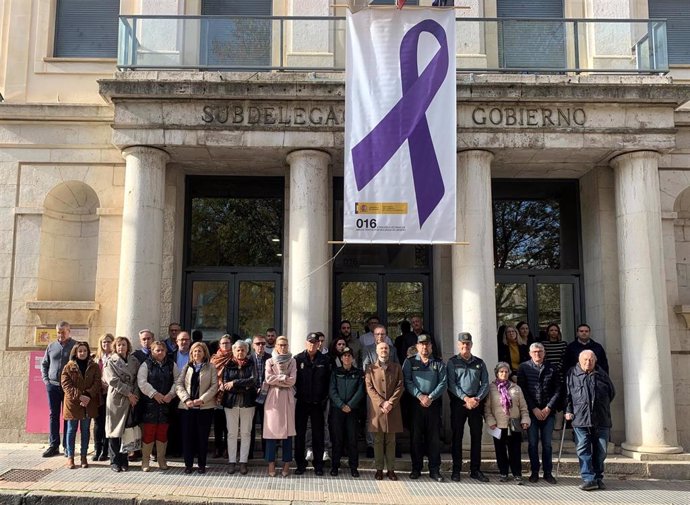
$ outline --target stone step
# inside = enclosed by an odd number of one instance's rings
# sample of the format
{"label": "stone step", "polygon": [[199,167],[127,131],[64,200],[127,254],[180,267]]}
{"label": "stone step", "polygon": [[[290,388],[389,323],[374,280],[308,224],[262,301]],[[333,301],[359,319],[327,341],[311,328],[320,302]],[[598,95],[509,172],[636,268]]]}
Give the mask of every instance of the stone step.
{"label": "stone step", "polygon": [[[666,480],[690,480],[690,457],[684,460],[649,460],[643,461],[610,452],[606,460],[605,475],[620,478],[650,478]],[[572,455],[562,456],[560,465],[558,465],[557,453],[555,453],[553,474],[561,476],[579,476],[579,466],[577,458]],[[489,452],[483,452],[481,467],[482,471],[489,474],[498,474],[498,469],[493,451]],[[402,457],[396,459],[396,470],[403,472],[411,472],[411,461],[408,453],[403,452]],[[446,453],[441,455],[442,460],[441,467],[442,472],[450,473],[452,468],[452,460],[450,454]],[[359,457],[359,469],[374,469],[374,458]],[[529,460],[523,451],[522,467],[524,476],[529,476],[530,472]],[[209,457],[209,463],[222,465],[226,463],[225,459]],[[256,458],[249,461],[250,464],[259,466],[266,463],[262,459]],[[465,461],[461,470],[465,473],[469,472],[469,463]],[[347,458],[341,458],[341,468],[348,468]],[[328,460],[325,464],[329,468],[332,462]],[[468,452],[464,451],[463,455],[467,458]],[[308,468],[312,466],[312,463],[308,463]]]}

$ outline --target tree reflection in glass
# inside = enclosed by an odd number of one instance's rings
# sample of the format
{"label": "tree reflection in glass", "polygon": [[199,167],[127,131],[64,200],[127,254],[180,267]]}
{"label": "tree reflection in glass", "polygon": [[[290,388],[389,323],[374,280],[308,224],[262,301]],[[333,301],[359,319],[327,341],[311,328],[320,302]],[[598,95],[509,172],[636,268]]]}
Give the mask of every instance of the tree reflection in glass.
{"label": "tree reflection in glass", "polygon": [[561,218],[559,201],[554,200],[493,200],[494,247],[494,265],[496,269],[560,269],[560,222]]}
{"label": "tree reflection in glass", "polygon": [[191,232],[189,266],[280,266],[282,262],[282,240],[283,200],[279,198],[192,198]]}

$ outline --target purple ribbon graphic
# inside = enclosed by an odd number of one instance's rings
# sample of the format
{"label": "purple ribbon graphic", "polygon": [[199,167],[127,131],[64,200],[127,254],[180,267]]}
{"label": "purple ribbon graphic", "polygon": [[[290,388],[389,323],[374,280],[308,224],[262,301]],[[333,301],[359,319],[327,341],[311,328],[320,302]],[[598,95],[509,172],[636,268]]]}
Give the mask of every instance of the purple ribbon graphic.
{"label": "purple ribbon graphic", "polygon": [[[442,26],[435,21],[428,19],[417,24],[404,35],[400,48],[402,97],[386,115],[352,150],[352,156],[357,187],[360,191],[379,173],[390,159],[406,140],[408,141],[419,220],[421,227],[442,199],[445,191],[444,185],[426,117],[426,111],[445,79],[449,63],[448,48],[446,34]],[[426,32],[434,36],[440,47],[422,73],[418,74],[417,55],[419,36]]]}

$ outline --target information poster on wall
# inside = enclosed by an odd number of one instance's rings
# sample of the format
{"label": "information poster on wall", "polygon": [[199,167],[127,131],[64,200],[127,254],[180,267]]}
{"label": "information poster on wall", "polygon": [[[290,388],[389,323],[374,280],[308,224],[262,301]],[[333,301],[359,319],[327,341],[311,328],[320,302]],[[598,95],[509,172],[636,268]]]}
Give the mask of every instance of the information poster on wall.
{"label": "information poster on wall", "polygon": [[355,243],[451,243],[456,241],[456,138],[457,134],[456,105],[455,14],[452,9],[431,9],[365,9],[347,16],[346,99],[344,189],[344,241]]}
{"label": "information poster on wall", "polygon": [[41,365],[45,353],[42,351],[31,351],[29,358],[29,378],[25,429],[27,433],[49,433],[49,410],[46,387],[42,380]]}
{"label": "information poster on wall", "polygon": [[[51,342],[57,340],[57,331],[54,325],[47,327],[36,327],[35,329],[34,342],[36,346],[45,347]],[[89,331],[88,327],[74,326],[70,328],[70,335],[72,339],[80,341],[88,341],[89,337]]]}

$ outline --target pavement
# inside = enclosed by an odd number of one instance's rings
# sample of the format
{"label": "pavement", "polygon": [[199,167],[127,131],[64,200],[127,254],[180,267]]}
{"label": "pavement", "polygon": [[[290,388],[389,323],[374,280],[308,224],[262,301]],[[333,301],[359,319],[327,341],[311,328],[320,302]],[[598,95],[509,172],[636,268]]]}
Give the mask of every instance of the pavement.
{"label": "pavement", "polygon": [[[210,459],[206,474],[184,475],[182,461],[170,461],[171,469],[165,472],[159,471],[154,462],[150,473],[140,472],[140,463],[132,463],[128,473],[113,473],[106,462],[92,463],[89,458],[90,469],[66,469],[63,455],[43,459],[40,454],[46,446],[39,444],[0,444],[0,505],[104,505],[249,504],[304,505],[308,504],[447,505],[494,505],[506,503],[512,505],[581,505],[585,504],[628,505],[690,505],[690,480],[670,480],[675,476],[686,475],[689,462],[667,461],[642,462],[614,454],[607,462],[606,489],[587,492],[578,489],[577,463],[571,456],[563,461],[558,484],[554,486],[542,481],[519,486],[512,482],[499,483],[493,460],[487,459],[483,466],[491,482],[480,483],[469,478],[465,471],[460,482],[450,482],[449,455],[443,455],[443,468],[447,481],[443,483],[432,482],[425,473],[419,480],[409,480],[409,458],[406,454],[400,460],[399,481],[375,481],[371,460],[362,459],[360,479],[351,478],[344,463],[338,477],[325,476],[317,477],[310,468],[303,476],[269,477],[266,472],[266,464],[260,460],[251,461],[249,474],[225,474],[226,465],[223,461]],[[640,468],[656,468],[656,472],[670,479],[639,478]]]}

